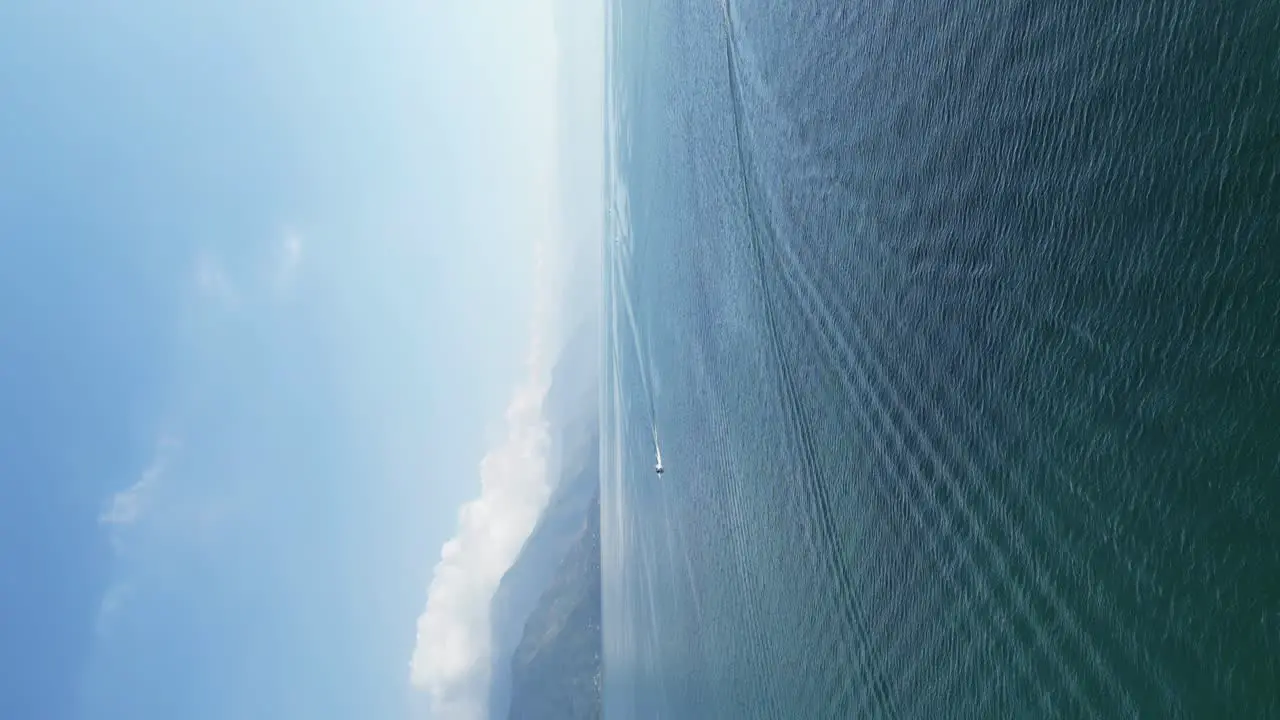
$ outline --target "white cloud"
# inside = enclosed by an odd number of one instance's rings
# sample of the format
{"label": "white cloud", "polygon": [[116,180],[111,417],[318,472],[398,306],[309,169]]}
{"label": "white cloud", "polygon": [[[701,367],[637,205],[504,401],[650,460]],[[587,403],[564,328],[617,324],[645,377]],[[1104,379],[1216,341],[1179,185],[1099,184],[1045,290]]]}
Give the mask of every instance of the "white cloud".
{"label": "white cloud", "polygon": [[196,283],[199,290],[205,297],[209,298],[226,307],[235,307],[239,302],[239,292],[230,279],[220,260],[212,254],[207,252],[203,252],[198,255],[196,263]]}
{"label": "white cloud", "polygon": [[[127,488],[113,495],[99,518],[99,523],[108,530],[113,547],[118,556],[127,550],[125,539],[132,528],[146,520],[159,488],[164,483],[174,456],[180,447],[180,441],[170,436],[161,436],[157,441],[151,460],[136,481]],[[118,577],[109,588],[100,602],[95,631],[100,635],[107,635],[116,618],[135,592],[134,586]]]}
{"label": "white cloud", "polygon": [[115,622],[122,609],[135,593],[132,586],[123,582],[117,582],[109,587],[100,604],[95,626],[96,633],[100,636],[104,636],[110,633]]}
{"label": "white cloud", "polygon": [[292,229],[288,229],[269,246],[267,256],[260,258],[259,263],[248,272],[237,273],[238,279],[233,276],[219,255],[206,249],[197,254],[195,264],[195,284],[200,295],[221,308],[231,310],[257,305],[275,294],[277,300],[286,298],[293,288],[304,259],[305,244],[302,235]]}
{"label": "white cloud", "polygon": [[525,364],[526,374],[506,408],[504,436],[479,464],[480,493],[477,498],[461,506],[456,535],[443,546],[428,591],[427,605],[417,624],[417,639],[411,662],[411,684],[430,693],[433,719],[439,720],[476,720],[487,717],[491,662],[490,603],[501,577],[511,566],[545,506],[550,493],[547,463],[550,436],[542,405],[549,387],[552,364],[562,343],[558,303],[561,287],[562,250],[558,241],[559,225],[554,212],[556,192],[553,184],[547,184],[542,226],[534,230],[534,290],[529,348]]}
{"label": "white cloud", "polygon": [[286,292],[291,288],[303,258],[303,238],[296,232],[291,230],[286,232],[279,245],[277,254],[276,285],[278,292]]}
{"label": "white cloud", "polygon": [[157,447],[152,459],[137,481],[129,487],[115,494],[104,511],[99,517],[100,524],[107,526],[127,526],[135,524],[145,513],[157,485],[166,473],[174,453],[179,446],[179,441],[170,437],[162,437],[157,443]]}
{"label": "white cloud", "polygon": [[284,270],[287,272],[292,272],[300,261],[302,254],[302,241],[299,235],[291,231],[286,236],[283,242],[284,258]]}
{"label": "white cloud", "polygon": [[429,588],[426,609],[418,620],[417,641],[411,664],[412,684],[431,693],[434,717],[464,720],[485,717],[489,687],[490,651],[490,605],[494,591],[530,533],[548,498],[547,455],[550,434],[541,408],[549,385],[548,333],[551,327],[544,312],[536,312],[527,376],[508,405],[505,416],[505,438],[480,462],[480,496],[464,505],[459,512],[457,535],[444,545]]}
{"label": "white cloud", "polygon": [[480,466],[481,496],[461,507],[457,535],[444,546],[430,586],[425,612],[418,621],[418,641],[412,664],[412,682],[432,693],[438,711],[449,709],[448,717],[470,717],[484,709],[483,702],[474,708],[477,694],[487,697],[489,662],[489,604],[501,576],[509,568],[547,500],[546,455],[549,433],[540,408],[547,388],[544,380],[530,378],[514,397],[507,411],[507,435],[504,441],[484,458]]}
{"label": "white cloud", "polygon": [[[511,243],[531,242],[535,251],[533,304],[525,374],[507,405],[501,437],[479,463],[479,496],[460,507],[455,536],[443,545],[428,588],[426,607],[418,620],[416,643],[410,665],[411,684],[429,695],[432,720],[477,720],[487,717],[491,665],[490,606],[499,581],[512,564],[546,504],[551,484],[548,475],[549,430],[543,410],[553,363],[561,347],[566,295],[563,274],[568,260],[558,179],[556,72],[557,39],[549,3],[480,3],[465,6],[464,16],[474,10],[476,38],[456,40],[467,44],[466,57],[489,57],[492,43],[490,13],[511,26],[517,42],[507,49],[520,57],[512,64],[528,75],[510,95],[521,108],[519,127],[507,129],[521,137],[529,155],[508,159],[527,186],[502,203],[519,233],[510,237]],[[517,6],[520,11],[518,19],[506,11]],[[600,211],[595,205],[577,212]]]}

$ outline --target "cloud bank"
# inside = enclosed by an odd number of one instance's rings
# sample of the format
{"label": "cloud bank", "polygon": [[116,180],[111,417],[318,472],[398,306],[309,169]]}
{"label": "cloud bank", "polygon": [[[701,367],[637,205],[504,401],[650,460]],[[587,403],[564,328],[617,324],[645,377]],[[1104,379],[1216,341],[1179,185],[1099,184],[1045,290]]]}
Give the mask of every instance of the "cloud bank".
{"label": "cloud bank", "polygon": [[526,374],[505,411],[505,434],[502,441],[484,457],[479,466],[480,495],[459,509],[457,535],[444,545],[429,588],[426,607],[417,624],[417,641],[411,664],[411,682],[430,693],[434,717],[466,720],[485,717],[490,679],[490,603],[502,575],[509,569],[547,502],[550,490],[546,467],[550,435],[543,411],[555,351],[555,324],[549,310],[552,282],[544,244],[538,246],[534,316]]}
{"label": "cloud bank", "polygon": [[[507,20],[497,23],[478,11],[477,40],[487,58],[495,27],[505,27],[513,34],[508,49],[521,46],[517,64],[527,77],[510,101],[524,106],[519,128],[509,130],[523,137],[530,156],[510,159],[514,174],[529,181],[528,188],[511,199],[509,211],[519,231],[509,242],[532,242],[535,254],[533,313],[524,374],[507,407],[501,440],[486,454],[479,467],[479,495],[459,510],[457,533],[443,548],[428,589],[426,607],[417,623],[417,640],[411,663],[411,683],[429,696],[432,720],[473,720],[487,717],[492,661],[490,606],[498,584],[515,559],[545,507],[555,480],[547,474],[551,435],[543,410],[553,367],[562,351],[566,328],[594,320],[599,297],[601,227],[604,210],[600,189],[604,147],[600,138],[603,109],[603,3],[571,0],[545,0],[533,3],[514,3],[496,16]],[[494,10],[502,4],[481,2],[466,7]],[[505,11],[518,6],[518,17]]]}

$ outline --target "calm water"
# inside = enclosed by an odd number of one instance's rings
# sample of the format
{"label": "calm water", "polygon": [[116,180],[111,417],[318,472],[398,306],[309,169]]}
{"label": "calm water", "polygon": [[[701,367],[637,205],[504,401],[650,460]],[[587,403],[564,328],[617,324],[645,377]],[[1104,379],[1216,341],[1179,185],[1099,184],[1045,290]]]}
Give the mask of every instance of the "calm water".
{"label": "calm water", "polygon": [[[606,713],[610,718],[1077,717],[1280,717],[1280,3],[1229,3],[771,2],[616,0],[610,15],[610,240],[606,255],[602,528]],[[668,472],[653,474],[655,432]]]}

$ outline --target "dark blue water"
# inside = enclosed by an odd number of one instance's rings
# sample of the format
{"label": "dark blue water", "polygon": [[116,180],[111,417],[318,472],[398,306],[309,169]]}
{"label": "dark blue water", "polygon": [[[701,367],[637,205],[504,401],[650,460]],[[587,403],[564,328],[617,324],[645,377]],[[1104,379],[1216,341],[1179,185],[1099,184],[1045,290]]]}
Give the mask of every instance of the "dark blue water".
{"label": "dark blue water", "polygon": [[[606,713],[610,718],[1079,717],[1280,717],[1280,5],[1270,2],[1211,3],[831,2],[615,1],[609,24],[610,238],[605,259],[602,533]],[[655,432],[667,473],[653,473]]]}

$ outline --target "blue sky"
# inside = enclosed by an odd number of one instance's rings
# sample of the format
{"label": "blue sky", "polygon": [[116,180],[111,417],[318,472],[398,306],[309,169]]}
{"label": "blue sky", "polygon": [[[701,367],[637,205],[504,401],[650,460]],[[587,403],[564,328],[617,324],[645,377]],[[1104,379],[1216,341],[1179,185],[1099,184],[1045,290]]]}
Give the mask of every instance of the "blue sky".
{"label": "blue sky", "polygon": [[134,2],[120,3],[0,3],[0,399],[0,717],[49,719],[405,718],[412,700],[409,665],[430,578],[464,501],[476,495],[478,461],[510,435],[503,413],[527,378],[539,281],[534,249],[554,240],[554,56],[549,24],[514,2]]}

